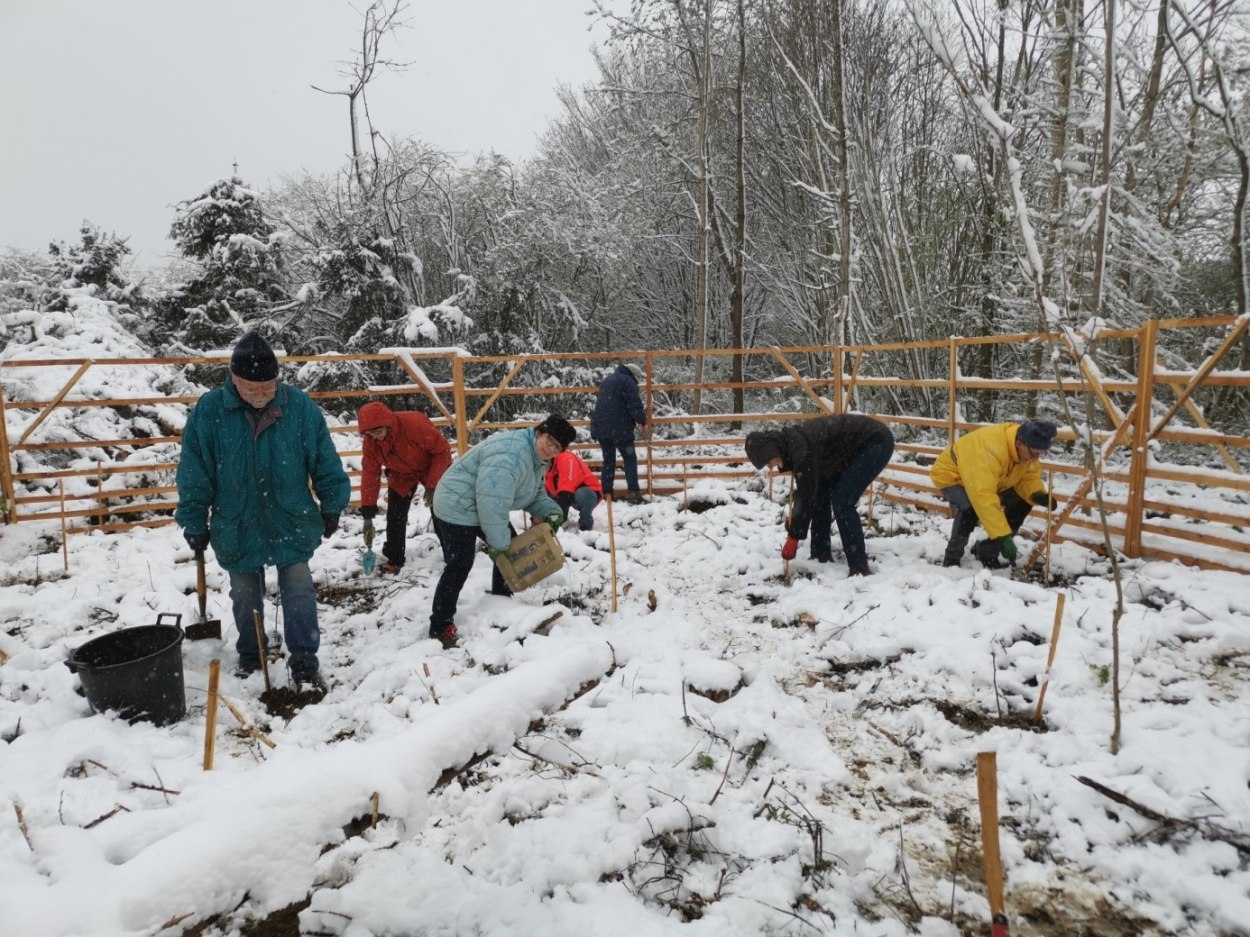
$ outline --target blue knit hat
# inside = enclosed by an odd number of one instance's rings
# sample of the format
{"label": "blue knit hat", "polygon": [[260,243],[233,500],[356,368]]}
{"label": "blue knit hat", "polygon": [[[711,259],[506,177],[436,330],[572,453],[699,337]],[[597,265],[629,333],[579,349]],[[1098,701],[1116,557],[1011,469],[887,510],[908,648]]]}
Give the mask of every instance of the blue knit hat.
{"label": "blue knit hat", "polygon": [[1020,424],[1016,438],[1018,442],[1034,450],[1046,451],[1051,448],[1058,428],[1056,423],[1043,420],[1029,420]]}

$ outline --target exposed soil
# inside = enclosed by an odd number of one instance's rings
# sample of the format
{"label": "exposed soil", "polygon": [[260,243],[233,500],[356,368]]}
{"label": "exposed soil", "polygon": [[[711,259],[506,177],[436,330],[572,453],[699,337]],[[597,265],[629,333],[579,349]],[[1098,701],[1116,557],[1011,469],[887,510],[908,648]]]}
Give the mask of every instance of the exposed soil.
{"label": "exposed soil", "polygon": [[288,720],[294,717],[297,712],[306,706],[320,702],[324,697],[323,693],[314,689],[300,691],[290,687],[274,687],[261,694],[260,700],[270,715]]}

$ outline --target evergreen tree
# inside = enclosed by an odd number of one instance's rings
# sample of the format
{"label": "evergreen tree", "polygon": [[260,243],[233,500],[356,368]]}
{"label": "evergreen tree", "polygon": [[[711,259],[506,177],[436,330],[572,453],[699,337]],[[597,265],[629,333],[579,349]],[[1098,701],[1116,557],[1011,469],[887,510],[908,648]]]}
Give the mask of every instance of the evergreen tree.
{"label": "evergreen tree", "polygon": [[198,264],[200,273],[165,297],[160,316],[171,338],[192,348],[226,347],[246,330],[267,325],[272,314],[289,305],[282,247],[286,237],[266,220],[259,195],[236,176],[216,181],[198,197],[179,203],[170,235],[184,256]]}

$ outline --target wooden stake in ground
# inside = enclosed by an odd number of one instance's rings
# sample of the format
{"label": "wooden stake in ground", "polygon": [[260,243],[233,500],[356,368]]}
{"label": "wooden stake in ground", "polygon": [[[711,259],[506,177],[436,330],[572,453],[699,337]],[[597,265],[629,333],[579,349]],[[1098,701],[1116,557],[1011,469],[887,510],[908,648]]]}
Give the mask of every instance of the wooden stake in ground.
{"label": "wooden stake in ground", "polygon": [[1044,700],[1048,686],[1052,667],[1056,654],[1061,628],[1062,620],[1066,597],[1064,593],[1060,592],[1057,597],[1057,601],[1046,667],[1035,709],[1033,720],[1034,725],[1040,724]]}
{"label": "wooden stake in ground", "polygon": [[617,610],[617,583],[616,560],[614,530],[613,497],[609,495],[605,498],[607,506],[610,558],[611,610],[614,614]]}
{"label": "wooden stake in ground", "polygon": [[68,564],[68,543],[67,530],[66,507],[64,483],[64,478],[58,479],[60,500],[61,527],[63,548],[63,567],[65,575],[69,575]]}
{"label": "wooden stake in ground", "polygon": [[[1051,581],[1050,565],[1051,561],[1051,528],[1053,496],[1053,470],[1047,470],[1047,506],[1045,536],[1044,547],[1045,551],[1043,581],[1044,585],[1048,587]],[[1061,595],[1060,600],[1061,609],[1063,599]]]}
{"label": "wooden stake in ground", "polygon": [[260,610],[254,610],[254,624],[258,649],[258,654],[266,692],[271,691],[271,686],[268,668],[268,658],[261,614]]}
{"label": "wooden stake in ground", "polygon": [[996,752],[982,752],[977,754],[977,782],[982,834],[983,855],[988,897],[991,915],[991,937],[1009,937],[1008,923],[1005,913],[1003,873],[999,848],[999,822],[997,800]]}
{"label": "wooden stake in ground", "polygon": [[219,678],[220,672],[220,660],[214,658],[209,665],[208,693],[203,762],[203,770],[208,771],[212,770],[214,753]]}

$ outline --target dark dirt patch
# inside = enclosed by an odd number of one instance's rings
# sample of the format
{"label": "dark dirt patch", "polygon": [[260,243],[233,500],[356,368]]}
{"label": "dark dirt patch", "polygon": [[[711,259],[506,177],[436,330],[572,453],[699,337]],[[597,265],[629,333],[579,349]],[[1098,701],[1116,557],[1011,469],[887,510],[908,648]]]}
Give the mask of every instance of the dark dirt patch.
{"label": "dark dirt patch", "polygon": [[311,896],[300,901],[278,910],[264,918],[243,925],[239,930],[244,937],[300,937],[299,914],[311,904]]}
{"label": "dark dirt patch", "polygon": [[354,612],[373,611],[377,606],[379,597],[378,587],[364,584],[364,580],[328,584],[317,589],[318,600],[328,605]]}
{"label": "dark dirt patch", "polygon": [[1047,732],[1048,728],[1044,721],[1039,725],[1033,725],[1031,712],[1008,710],[1001,714],[990,715],[969,707],[947,701],[934,701],[934,705],[945,718],[952,723],[975,733],[982,733],[994,727],[1003,727],[1035,732]]}
{"label": "dark dirt patch", "polygon": [[701,688],[689,683],[686,684],[686,688],[690,693],[700,696],[718,704],[725,702],[739,692],[746,685],[740,680],[733,688],[728,690],[720,689],[711,689]]}
{"label": "dark dirt patch", "polygon": [[723,505],[719,502],[700,500],[691,499],[687,505],[687,510],[696,514],[700,514]]}
{"label": "dark dirt patch", "polygon": [[830,674],[842,675],[867,671],[889,666],[901,660],[902,654],[880,659],[871,658],[862,660],[841,662],[827,661]]}
{"label": "dark dirt patch", "polygon": [[314,689],[302,691],[289,687],[274,687],[261,694],[260,700],[270,715],[288,720],[292,718],[303,708],[308,705],[318,703],[324,698],[324,694]]}

